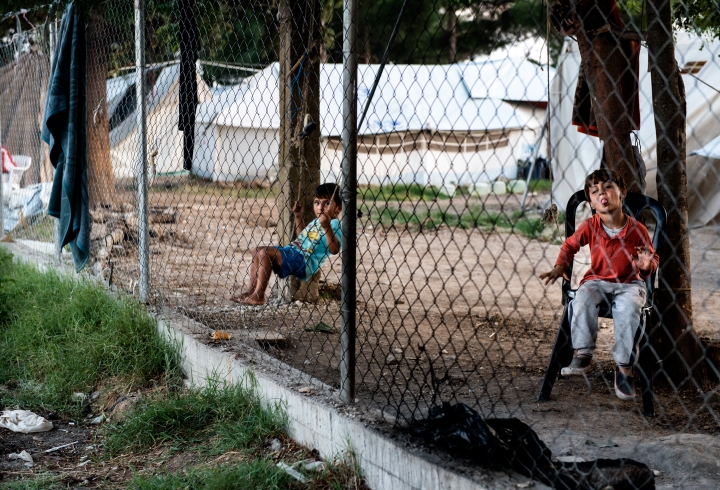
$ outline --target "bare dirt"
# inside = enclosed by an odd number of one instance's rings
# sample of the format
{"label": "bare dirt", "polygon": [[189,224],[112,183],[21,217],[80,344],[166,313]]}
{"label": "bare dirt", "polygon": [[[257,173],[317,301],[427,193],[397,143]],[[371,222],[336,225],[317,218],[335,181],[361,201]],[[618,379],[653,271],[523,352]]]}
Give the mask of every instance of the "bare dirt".
{"label": "bare dirt", "polygon": [[[444,401],[463,401],[487,417],[517,416],[531,425],[556,454],[587,459],[628,455],[657,465],[659,484],[705,487],[708,482],[719,481],[720,461],[716,439],[719,429],[717,397],[700,398],[696,393],[680,393],[661,388],[656,391],[657,418],[643,418],[638,403],[619,401],[612,392],[612,322],[606,321],[601,329],[596,358],[598,366],[588,377],[557,381],[551,401],[540,405],[535,401],[562,313],[559,285],[545,287],[536,276],[550,269],[560,248],[557,239],[530,239],[507,230],[440,226],[432,230],[381,226],[365,217],[358,221],[357,248],[357,397],[361,405],[377,408],[396,418],[399,426],[425,415],[429,406]],[[332,386],[339,387],[340,335],[316,330],[323,323],[339,332],[342,323],[337,291],[341,273],[341,258],[333,257],[322,268],[323,294],[319,302],[281,304],[272,296],[265,307],[241,307],[229,301],[243,286],[255,246],[277,243],[277,210],[274,198],[236,198],[233,190],[217,188],[208,193],[180,194],[171,190],[151,193],[150,205],[173,208],[179,215],[176,223],[163,225],[163,236],[150,240],[151,285],[154,305],[174,308],[206,326],[208,335],[214,330],[230,331],[234,338],[217,344],[228,351],[259,348]],[[695,331],[705,339],[720,339],[720,238],[717,230],[708,228],[691,232]],[[112,258],[115,285],[136,294],[138,270],[132,235]],[[519,196],[505,196],[468,203],[510,215],[519,208]],[[549,196],[532,196],[531,209]],[[282,338],[258,342],[270,332]],[[429,206],[457,206],[446,202]],[[101,267],[106,280],[110,270]]]}

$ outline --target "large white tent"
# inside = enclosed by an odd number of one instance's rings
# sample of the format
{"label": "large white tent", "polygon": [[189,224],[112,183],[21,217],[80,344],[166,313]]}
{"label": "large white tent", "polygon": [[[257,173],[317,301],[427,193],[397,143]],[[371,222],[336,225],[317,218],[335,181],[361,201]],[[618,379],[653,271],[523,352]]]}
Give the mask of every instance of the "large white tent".
{"label": "large white tent", "polygon": [[[687,112],[687,160],[689,217],[691,226],[704,226],[716,220],[720,214],[720,201],[717,197],[718,177],[720,168],[718,160],[699,151],[720,134],[720,43],[682,32],[677,34],[675,51],[685,87]],[[568,38],[564,44],[555,76],[551,82],[549,114],[552,151],[553,201],[563,208],[572,193],[582,188],[585,176],[600,165],[602,143],[596,138],[578,132],[576,127],[571,125],[572,109],[580,64],[580,54],[576,42]],[[637,133],[647,170],[647,195],[657,196],[656,182],[657,170],[656,137],[652,99],[651,75],[648,71],[647,49],[643,47],[640,53],[640,102],[641,126]]]}
{"label": "large white tent", "polygon": [[[544,119],[544,107],[547,102],[547,70],[524,59],[508,59],[447,65],[386,65],[358,138],[358,178],[361,183],[399,182],[441,185],[445,183],[465,184],[493,180],[502,175],[513,179],[517,173],[517,163],[530,153]],[[279,81],[278,64],[273,64],[239,85],[217,94],[198,108],[197,147],[193,168],[198,175],[214,180],[249,179],[268,176],[277,171],[279,114]],[[324,179],[339,180],[340,172],[343,92],[341,64],[322,64],[321,69],[320,130],[323,142],[321,167]],[[358,112],[362,114],[379,68],[379,65],[361,65],[358,70]]]}
{"label": "large white tent", "polygon": [[[172,64],[154,72],[155,83],[150,86],[146,108],[146,120],[147,142],[150,150],[157,150],[158,154],[155,158],[156,173],[169,173],[183,171],[183,135],[178,129],[179,71],[179,64]],[[135,74],[107,80],[108,113],[110,118],[110,151],[114,173],[117,178],[133,178],[137,171],[137,130],[135,114]],[[209,99],[211,95],[207,86],[198,73],[197,78],[199,103]]]}

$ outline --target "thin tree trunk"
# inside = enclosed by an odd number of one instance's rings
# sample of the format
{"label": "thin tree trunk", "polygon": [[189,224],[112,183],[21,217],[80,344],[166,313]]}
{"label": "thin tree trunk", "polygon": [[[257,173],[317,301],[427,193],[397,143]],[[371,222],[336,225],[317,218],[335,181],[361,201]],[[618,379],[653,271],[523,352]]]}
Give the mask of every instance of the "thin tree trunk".
{"label": "thin tree trunk", "polygon": [[87,130],[88,152],[88,172],[89,200],[91,209],[99,205],[112,205],[115,200],[115,185],[110,154],[109,131],[109,120],[107,110],[107,94],[106,85],[108,69],[108,49],[104,19],[97,15],[90,15],[87,30],[88,53],[87,72]]}
{"label": "thin tree trunk", "polygon": [[[304,208],[304,224],[315,218],[312,205],[315,190],[320,180],[319,50],[321,42],[320,21],[320,2],[316,0],[281,0],[278,5],[280,28],[280,134],[279,179],[281,183],[281,191],[278,197],[279,219],[278,230],[282,244],[287,246],[295,237],[293,208],[295,201],[300,201]],[[318,278],[302,283],[295,277],[288,281],[289,287],[281,293],[285,300],[299,299],[307,301],[316,301],[318,296]],[[308,122],[315,122],[318,128],[305,139],[298,138],[305,124],[306,117]]]}
{"label": "thin tree trunk", "polygon": [[660,251],[661,263],[661,274],[656,300],[659,328],[651,335],[663,360],[664,372],[676,388],[687,388],[698,387],[706,377],[703,348],[693,329],[693,321],[688,222],[686,155],[686,108],[684,84],[680,75],[674,52],[670,0],[649,0],[648,5],[648,52],[657,139],[657,185],[659,202],[664,206],[668,214],[664,244]]}
{"label": "thin tree trunk", "polygon": [[622,76],[629,65],[618,38],[611,31],[597,34],[588,34],[609,22],[610,16],[607,1],[603,2],[580,0],[575,3],[576,14],[579,21],[577,39],[581,55],[582,65],[590,91],[591,101],[598,129],[599,138],[604,142],[604,155],[605,163],[608,168],[617,172],[623,177],[630,191],[643,192],[637,166],[633,158],[630,137],[632,125],[632,115],[627,101],[623,100],[621,90]]}

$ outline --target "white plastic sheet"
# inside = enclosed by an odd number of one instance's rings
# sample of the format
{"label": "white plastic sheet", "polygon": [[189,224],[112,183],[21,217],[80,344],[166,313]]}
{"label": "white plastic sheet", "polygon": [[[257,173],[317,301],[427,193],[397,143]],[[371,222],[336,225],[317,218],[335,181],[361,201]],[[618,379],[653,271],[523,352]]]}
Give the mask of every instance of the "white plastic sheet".
{"label": "white plastic sheet", "polygon": [[24,410],[5,410],[0,417],[0,428],[5,428],[14,432],[27,433],[45,432],[53,429],[53,424],[44,418],[30,411]]}

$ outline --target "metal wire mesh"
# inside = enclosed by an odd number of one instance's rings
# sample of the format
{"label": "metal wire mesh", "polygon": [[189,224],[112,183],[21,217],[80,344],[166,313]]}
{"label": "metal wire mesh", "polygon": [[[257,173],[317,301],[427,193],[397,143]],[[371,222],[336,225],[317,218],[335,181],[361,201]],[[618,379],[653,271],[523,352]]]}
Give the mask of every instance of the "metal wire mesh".
{"label": "metal wire mesh", "polygon": [[[720,86],[720,43],[713,35],[719,7],[697,24],[678,8],[674,25],[657,3],[580,3],[422,1],[409,6],[394,0],[361,3],[356,20],[357,35],[357,187],[343,183],[343,101],[343,2],[240,2],[185,0],[176,3],[147,2],[144,10],[150,302],[159,311],[179,312],[204,326],[197,333],[229,350],[261,349],[299,371],[339,389],[351,380],[341,380],[342,280],[348,274],[356,288],[355,403],[403,427],[427,416],[429,408],[443,402],[464,402],[485,417],[517,417],[528,423],[554,452],[569,461],[630,457],[657,469],[656,484],[712,488],[717,480],[718,284]],[[630,188],[657,197],[668,213],[654,308],[645,328],[650,340],[655,417],[645,417],[640,393],[631,403],[614,397],[613,320],[601,318],[594,368],[584,376],[558,379],[549,402],[536,403],[564,311],[560,286],[545,286],[537,276],[552,269],[564,239],[565,204],[601,162],[626,176]],[[91,270],[119,289],[138,295],[141,211],[138,207],[137,107],[133,2],[108,0],[88,16],[88,156],[92,227]],[[53,180],[46,147],[39,139],[50,54],[33,31],[0,45],[0,113],[3,143],[12,154],[32,156],[33,166],[22,175],[21,188]],[[270,277],[263,305],[249,305],[250,279],[261,247],[290,245],[298,230],[314,219],[315,187],[324,182],[340,183],[344,205],[353,200],[358,212],[338,216],[356,226],[356,263],[343,268],[342,254],[330,255],[308,281]],[[13,221],[18,192],[5,186],[5,225],[13,239],[52,243],[52,220],[41,213]],[[590,264],[590,253],[584,249],[575,257],[573,288]],[[230,340],[211,340],[211,331],[229,331]],[[678,60],[676,76],[662,49]],[[678,120],[687,138],[673,136]],[[577,224],[590,215],[587,206],[578,215]],[[646,215],[645,224],[653,233],[655,220]],[[635,94],[640,118],[633,117]],[[593,117],[580,114],[592,105]]]}

